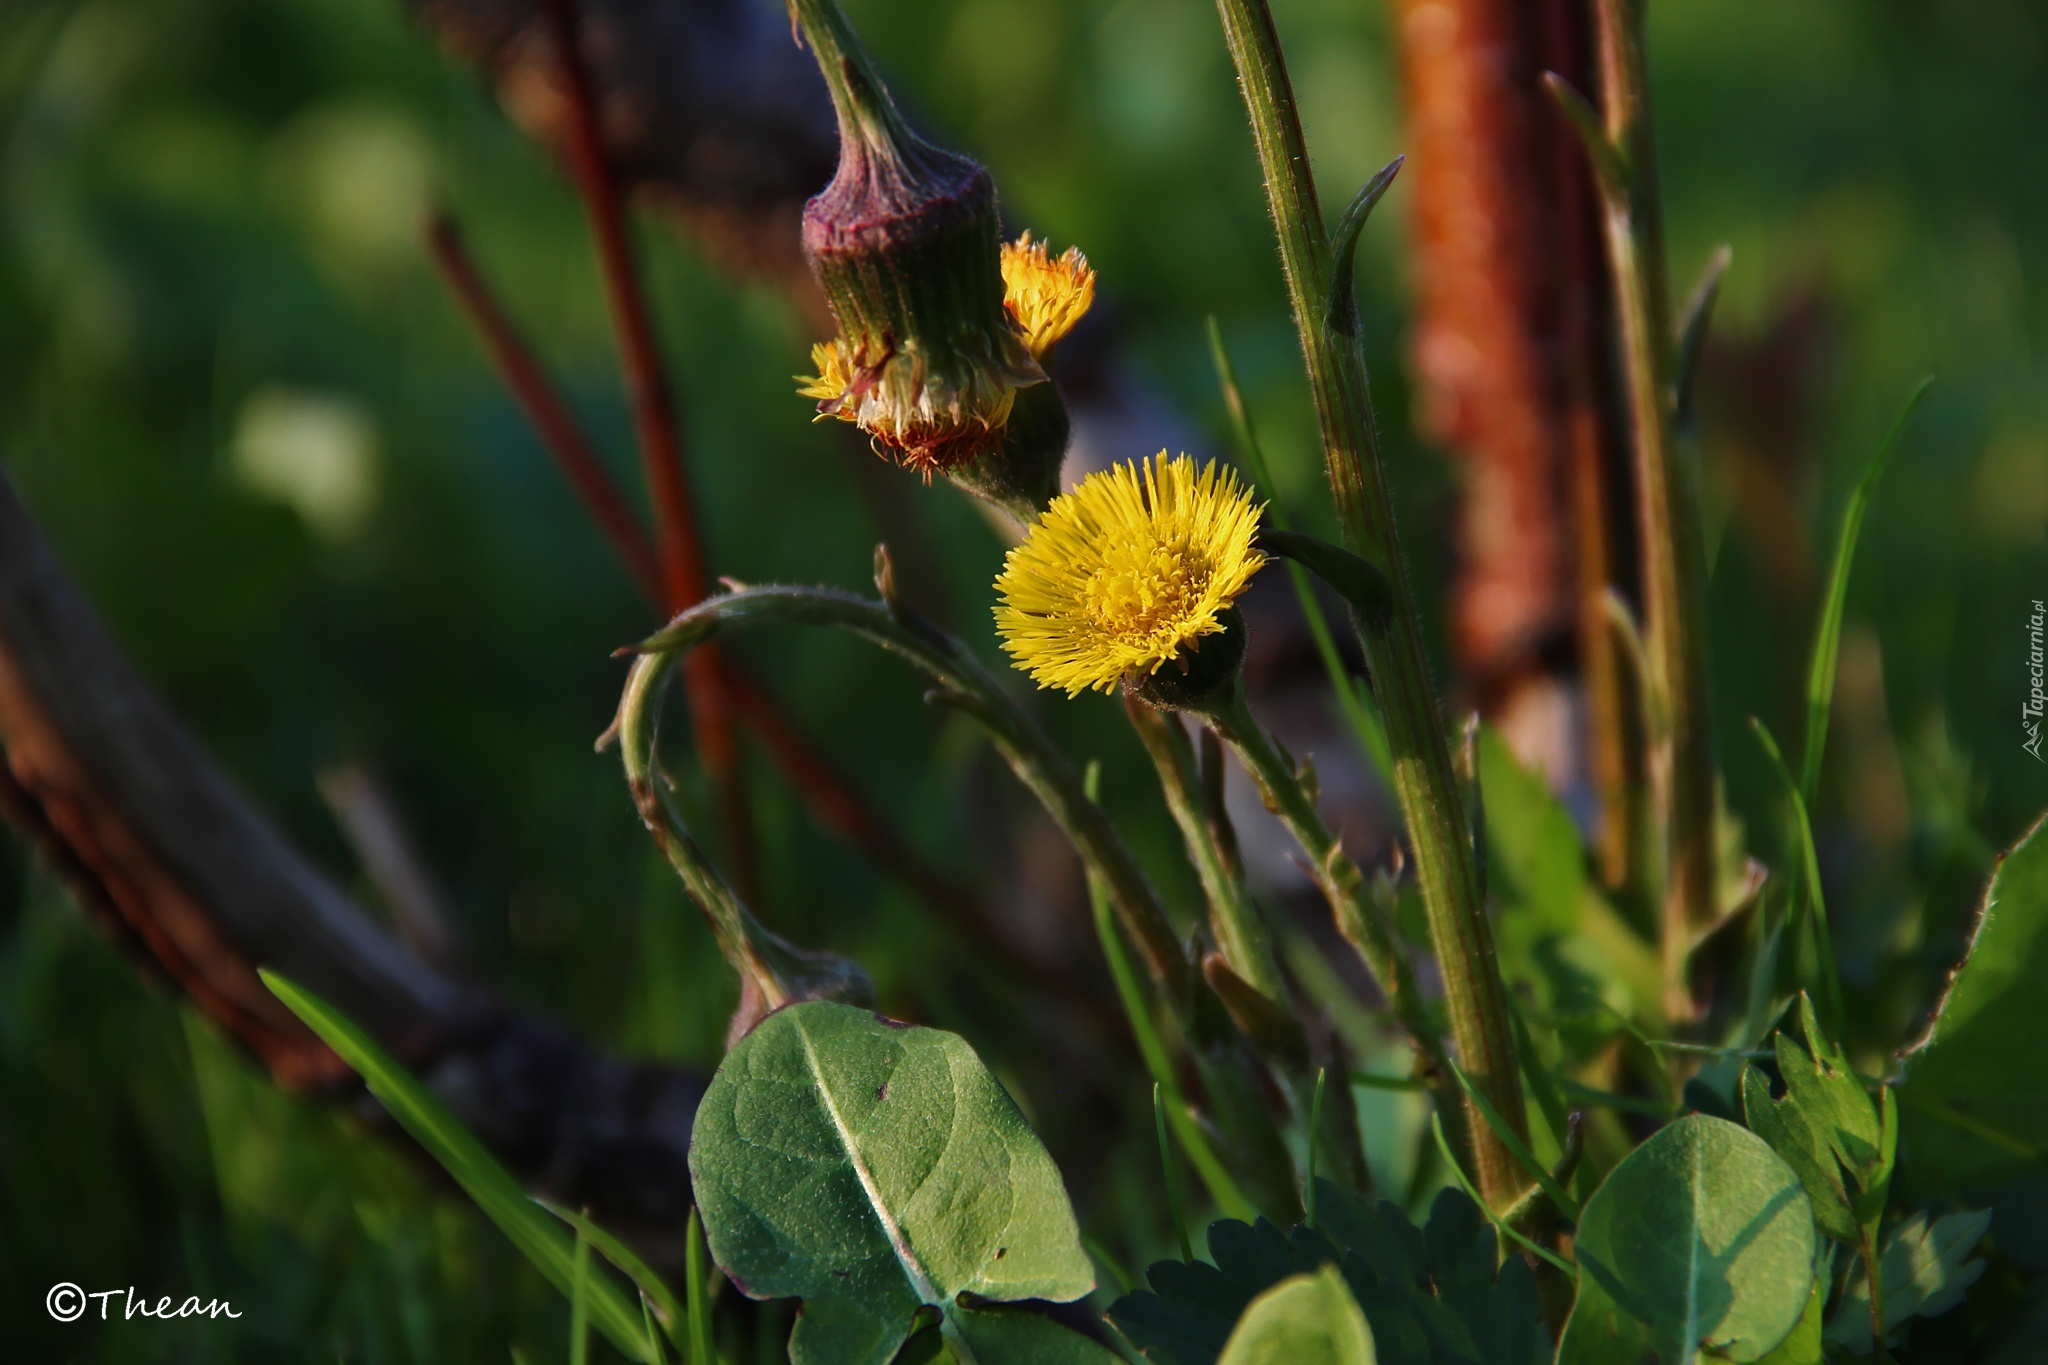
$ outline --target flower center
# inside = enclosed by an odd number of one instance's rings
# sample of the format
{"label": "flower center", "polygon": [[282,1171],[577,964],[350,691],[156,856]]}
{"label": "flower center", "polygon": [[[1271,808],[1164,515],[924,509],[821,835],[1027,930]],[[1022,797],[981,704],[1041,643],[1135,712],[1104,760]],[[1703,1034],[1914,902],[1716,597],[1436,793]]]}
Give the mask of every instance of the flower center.
{"label": "flower center", "polygon": [[1087,615],[1106,637],[1136,642],[1171,635],[1176,643],[1198,612],[1214,568],[1209,558],[1185,533],[1112,542],[1103,547],[1100,564],[1089,576],[1082,588],[1082,602]]}

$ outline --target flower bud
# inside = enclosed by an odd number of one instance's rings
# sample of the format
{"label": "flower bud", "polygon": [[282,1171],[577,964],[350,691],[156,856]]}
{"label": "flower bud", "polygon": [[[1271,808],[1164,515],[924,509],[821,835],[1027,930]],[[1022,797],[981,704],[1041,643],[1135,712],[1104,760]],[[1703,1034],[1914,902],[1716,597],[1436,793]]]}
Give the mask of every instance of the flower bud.
{"label": "flower bud", "polygon": [[994,182],[980,164],[924,142],[902,119],[831,0],[799,0],[795,9],[826,76],[839,118],[840,158],[834,181],[804,206],[802,232],[806,253],[840,330],[835,370],[824,368],[806,392],[818,395],[820,414],[854,421],[899,462],[926,474],[945,473],[998,449],[1018,391],[1045,383],[1045,376],[1005,306]]}

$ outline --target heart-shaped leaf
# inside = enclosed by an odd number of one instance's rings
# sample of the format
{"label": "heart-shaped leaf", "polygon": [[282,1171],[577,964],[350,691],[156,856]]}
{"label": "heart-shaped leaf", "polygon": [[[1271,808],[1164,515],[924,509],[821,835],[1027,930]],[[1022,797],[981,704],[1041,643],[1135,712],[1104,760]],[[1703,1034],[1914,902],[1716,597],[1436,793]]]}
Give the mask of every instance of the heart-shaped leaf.
{"label": "heart-shaped leaf", "polygon": [[1076,1299],[1093,1289],[1093,1277],[1058,1170],[1018,1109],[964,1040],[948,1032],[904,1025],[848,1005],[812,1000],[772,1014],[727,1054],[698,1109],[691,1153],[692,1178],[714,1257],[742,1291],[755,1298],[798,1297],[805,1301],[789,1345],[794,1365],[885,1365],[907,1336],[922,1305],[941,1309],[949,1338],[964,1332],[960,1295],[995,1301]]}
{"label": "heart-shaped leaf", "polygon": [[1317,1272],[1293,1276],[1268,1289],[1251,1302],[1234,1329],[1222,1353],[1219,1365],[1376,1365],[1373,1338],[1363,1313],[1338,1270],[1327,1264]]}
{"label": "heart-shaped leaf", "polygon": [[1642,1361],[1646,1347],[1662,1365],[1690,1365],[1704,1346],[1738,1362],[1754,1362],[1778,1346],[1795,1328],[1808,1304],[1816,1242],[1812,1208],[1796,1173],[1760,1138],[1736,1124],[1694,1114],[1662,1128],[1621,1162],[1586,1203],[1575,1243],[1581,1287],[1558,1354],[1559,1365],[1599,1365]]}

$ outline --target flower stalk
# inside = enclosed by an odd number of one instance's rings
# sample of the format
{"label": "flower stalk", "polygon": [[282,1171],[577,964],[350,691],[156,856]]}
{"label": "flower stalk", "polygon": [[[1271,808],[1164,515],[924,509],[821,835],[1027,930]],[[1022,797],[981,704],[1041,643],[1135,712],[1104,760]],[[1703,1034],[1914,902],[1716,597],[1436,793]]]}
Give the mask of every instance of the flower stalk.
{"label": "flower stalk", "polygon": [[681,655],[667,653],[641,655],[630,672],[614,725],[599,745],[615,737],[619,743],[628,786],[644,825],[708,920],[719,948],[739,978],[742,998],[729,1026],[728,1043],[738,1040],[764,1015],[795,1001],[818,998],[872,1003],[873,986],[859,965],[833,955],[808,952],[791,945],[761,925],[704,854],[677,809],[657,760],[658,706]]}
{"label": "flower stalk", "polygon": [[[1221,754],[1212,731],[1203,732],[1211,753],[1200,763],[1180,719],[1147,703],[1137,690],[1127,687],[1123,699],[1131,724],[1153,760],[1167,802],[1204,889],[1216,949],[1203,956],[1200,967],[1210,988],[1234,1023],[1271,1066],[1298,1116],[1305,1116],[1325,1057],[1313,1056],[1309,1038],[1292,1005],[1273,950],[1271,930],[1247,887],[1227,819],[1220,808]],[[1330,1107],[1333,1131],[1325,1141],[1341,1177],[1362,1190],[1370,1182],[1355,1110],[1347,1089]]]}
{"label": "flower stalk", "polygon": [[1661,925],[1667,1015],[1677,1021],[1693,1015],[1686,956],[1698,931],[1714,921],[1718,902],[1715,769],[1708,689],[1702,530],[1693,471],[1680,450],[1677,426],[1679,370],[1668,278],[1653,120],[1647,80],[1644,13],[1641,0],[1598,0],[1594,7],[1602,103],[1598,114],[1554,72],[1545,80],[1587,145],[1601,196],[1634,461],[1644,594],[1644,628],[1652,685],[1660,695],[1667,729],[1648,754],[1651,795],[1666,849]]}
{"label": "flower stalk", "polygon": [[[1366,372],[1358,341],[1335,328],[1329,305],[1334,278],[1332,245],[1317,198],[1304,139],[1270,9],[1264,0],[1217,0],[1223,27],[1245,99],[1278,236],[1287,288],[1319,419],[1329,478],[1346,544],[1387,576],[1394,608],[1382,619],[1359,624],[1392,755],[1395,792],[1407,821],[1432,940],[1444,979],[1452,1036],[1465,1071],[1514,1132],[1526,1135],[1527,1123],[1511,1027],[1460,794],[1422,640],[1419,617],[1398,540],[1379,451]],[[1476,1112],[1467,1115],[1474,1175],[1486,1200],[1499,1208],[1512,1203],[1526,1183],[1512,1154]]]}

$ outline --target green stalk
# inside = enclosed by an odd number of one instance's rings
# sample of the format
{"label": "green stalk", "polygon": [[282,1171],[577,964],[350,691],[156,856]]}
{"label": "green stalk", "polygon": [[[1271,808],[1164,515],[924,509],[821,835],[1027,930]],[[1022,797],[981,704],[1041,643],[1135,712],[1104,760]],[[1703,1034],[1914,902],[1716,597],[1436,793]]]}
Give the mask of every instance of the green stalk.
{"label": "green stalk", "polygon": [[1695,932],[1713,921],[1717,907],[1716,775],[1708,688],[1702,531],[1693,471],[1678,449],[1676,414],[1678,376],[1646,58],[1643,0],[1595,0],[1602,110],[1597,118],[1557,76],[1546,79],[1587,142],[1601,192],[1636,477],[1648,653],[1669,725],[1667,742],[1651,751],[1652,796],[1663,817],[1669,853],[1661,923],[1667,1014],[1678,1020],[1693,1014],[1686,976],[1687,952]]}
{"label": "green stalk", "polygon": [[[1423,643],[1418,612],[1399,544],[1375,428],[1361,347],[1332,327],[1329,311],[1334,257],[1311,177],[1308,154],[1270,10],[1264,0],[1217,0],[1225,34],[1245,98],[1277,232],[1288,291],[1319,420],[1329,478],[1346,544],[1384,573],[1395,610],[1359,627],[1393,761],[1393,787],[1406,819],[1431,936],[1443,977],[1454,1041],[1468,1073],[1515,1132],[1527,1132],[1513,1038],[1463,807]],[[1524,1184],[1513,1156],[1475,1111],[1466,1125],[1479,1186],[1487,1200],[1502,1208],[1518,1197]]]}
{"label": "green stalk", "polygon": [[1233,687],[1206,719],[1238,756],[1259,787],[1263,799],[1302,848],[1312,876],[1329,905],[1340,933],[1353,945],[1417,1046],[1435,1063],[1443,1061],[1443,1047],[1420,994],[1414,967],[1394,930],[1370,898],[1364,877],[1323,819],[1295,769],[1251,713],[1241,686]]}
{"label": "green stalk", "polygon": [[[1272,948],[1270,930],[1246,885],[1233,848],[1226,847],[1227,829],[1220,807],[1220,770],[1210,774],[1219,780],[1218,791],[1207,791],[1187,734],[1178,718],[1160,711],[1126,691],[1125,706],[1134,729],[1155,762],[1165,796],[1201,880],[1210,909],[1210,925],[1221,953],[1205,956],[1200,964],[1208,984],[1236,1025],[1273,1069],[1297,1115],[1310,1111],[1320,1115],[1322,1071],[1315,1066],[1306,1032],[1294,1012]],[[1370,1179],[1354,1105],[1347,1090],[1333,1105],[1333,1147],[1340,1177],[1354,1188],[1365,1190]]]}
{"label": "green stalk", "polygon": [[1251,898],[1239,870],[1232,867],[1209,816],[1193,748],[1179,720],[1126,693],[1124,704],[1132,726],[1154,763],[1165,799],[1200,879],[1208,905],[1211,930],[1225,961],[1240,979],[1276,1006],[1284,1006],[1286,992],[1263,916]]}
{"label": "green stalk", "polygon": [[657,761],[658,703],[681,655],[662,653],[639,657],[629,675],[612,732],[618,738],[629,790],[645,827],[709,922],[720,950],[741,980],[742,1002],[733,1024],[742,1031],[760,1017],[793,1001],[811,998],[872,1000],[872,989],[862,969],[846,959],[797,949],[762,926],[715,868],[682,819]]}
{"label": "green stalk", "polygon": [[[662,669],[673,667],[683,654],[730,627],[772,621],[830,627],[860,636],[917,666],[939,684],[929,698],[961,709],[984,729],[1019,779],[1037,796],[1091,871],[1102,877],[1119,921],[1175,1010],[1184,1010],[1195,994],[1194,970],[1173,926],[1138,865],[1102,810],[1086,796],[1081,779],[1045,735],[958,642],[891,606],[830,589],[771,585],[718,595],[697,604],[638,646],[634,678]],[[628,711],[621,705],[621,737]]]}
{"label": "green stalk", "polygon": [[835,106],[841,143],[861,142],[874,151],[920,142],[903,119],[850,24],[835,0],[788,0],[791,17],[812,49]]}

